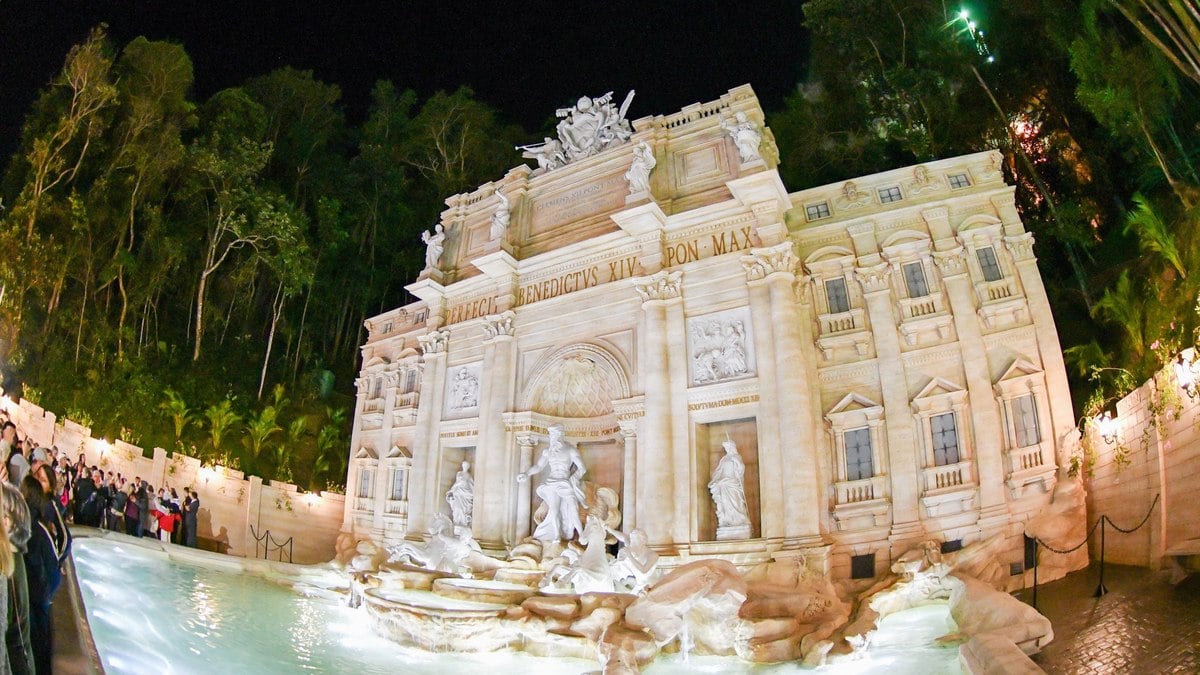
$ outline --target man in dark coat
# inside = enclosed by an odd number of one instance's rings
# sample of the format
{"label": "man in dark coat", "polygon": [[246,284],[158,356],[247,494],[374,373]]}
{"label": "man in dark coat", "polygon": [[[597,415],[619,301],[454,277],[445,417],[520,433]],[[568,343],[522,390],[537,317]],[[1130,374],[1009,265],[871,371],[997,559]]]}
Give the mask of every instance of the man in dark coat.
{"label": "man in dark coat", "polygon": [[85,470],[81,472],[76,479],[74,491],[74,519],[77,524],[88,526],[94,526],[91,520],[97,512],[97,504],[100,498],[96,484],[92,477],[91,472]]}
{"label": "man in dark coat", "polygon": [[200,502],[197,491],[191,491],[191,500],[185,505],[184,522],[186,533],[186,545],[193,548],[197,548],[197,521]]}

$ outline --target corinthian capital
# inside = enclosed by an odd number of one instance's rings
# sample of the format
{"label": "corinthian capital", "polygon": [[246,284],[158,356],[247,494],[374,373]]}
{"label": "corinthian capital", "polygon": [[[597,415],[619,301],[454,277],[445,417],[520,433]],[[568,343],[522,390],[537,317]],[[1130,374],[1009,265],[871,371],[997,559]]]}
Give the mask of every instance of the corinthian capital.
{"label": "corinthian capital", "polygon": [[1017,262],[1036,259],[1033,250],[1034,239],[1033,234],[1028,232],[1018,235],[1004,238],[1006,246],[1013,258]]}
{"label": "corinthian capital", "polygon": [[863,287],[864,293],[875,293],[889,290],[890,286],[890,266],[886,263],[880,263],[875,265],[855,268],[855,272],[856,276]]}
{"label": "corinthian capital", "polygon": [[762,248],[752,248],[749,255],[742,256],[741,263],[746,274],[748,282],[765,278],[778,273],[794,274],[798,261],[794,253],[792,243],[790,239],[778,245]]}
{"label": "corinthian capital", "polygon": [[491,315],[484,317],[483,329],[485,333],[485,339],[492,339],[502,336],[515,336],[515,330],[514,325],[515,313],[511,309],[498,315]]}
{"label": "corinthian capital", "polygon": [[434,331],[418,337],[418,339],[422,353],[426,355],[442,353],[446,351],[450,335],[449,331]]}
{"label": "corinthian capital", "polygon": [[966,257],[962,246],[951,250],[938,252],[936,250],[933,254],[934,261],[942,273],[943,277],[954,277],[967,273]]}
{"label": "corinthian capital", "polygon": [[681,297],[681,286],[682,272],[661,271],[648,277],[634,278],[634,288],[644,302],[654,300],[669,300]]}

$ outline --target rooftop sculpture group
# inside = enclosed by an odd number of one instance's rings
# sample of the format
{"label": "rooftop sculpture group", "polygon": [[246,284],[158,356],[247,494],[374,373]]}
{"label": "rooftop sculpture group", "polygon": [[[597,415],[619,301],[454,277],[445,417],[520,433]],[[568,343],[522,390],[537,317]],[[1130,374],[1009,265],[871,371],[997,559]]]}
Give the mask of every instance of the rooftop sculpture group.
{"label": "rooftop sculpture group", "polygon": [[619,109],[612,103],[612,91],[595,98],[586,96],[580,97],[575,107],[558,109],[555,115],[561,119],[556,128],[558,139],[546,137],[541,144],[518,146],[525,158],[534,159],[538,165],[537,173],[544,173],[581,159],[592,156],[608,148],[628,142],[634,131],[625,116],[635,92],[631,89]]}

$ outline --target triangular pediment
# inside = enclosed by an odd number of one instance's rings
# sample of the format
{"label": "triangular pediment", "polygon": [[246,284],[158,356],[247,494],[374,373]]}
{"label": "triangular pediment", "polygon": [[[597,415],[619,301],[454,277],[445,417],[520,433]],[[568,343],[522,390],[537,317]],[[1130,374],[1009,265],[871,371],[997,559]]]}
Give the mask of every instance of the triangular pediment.
{"label": "triangular pediment", "polygon": [[386,456],[388,458],[407,458],[411,459],[412,455],[408,448],[400,446],[393,445],[389,450]]}
{"label": "triangular pediment", "polygon": [[996,381],[995,384],[999,384],[1006,381],[1015,380],[1034,375],[1040,375],[1043,371],[1031,362],[1022,358],[1017,358],[1013,362]]}
{"label": "triangular pediment", "polygon": [[378,458],[375,452],[369,448],[362,446],[355,453],[353,458],[360,459],[378,459]]}
{"label": "triangular pediment", "polygon": [[880,408],[880,404],[873,401],[866,397],[854,392],[851,392],[841,399],[832,409],[828,411],[827,415],[832,415],[863,410],[868,410]]}
{"label": "triangular pediment", "polygon": [[935,377],[930,380],[913,399],[914,403],[922,400],[936,397],[964,392],[964,388],[941,377]]}

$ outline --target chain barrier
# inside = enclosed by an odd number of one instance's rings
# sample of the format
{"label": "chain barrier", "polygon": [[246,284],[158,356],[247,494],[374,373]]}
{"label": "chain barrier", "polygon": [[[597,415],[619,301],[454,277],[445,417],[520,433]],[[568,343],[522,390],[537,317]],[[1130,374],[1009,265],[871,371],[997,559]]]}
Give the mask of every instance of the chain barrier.
{"label": "chain barrier", "polygon": [[1108,521],[1108,524],[1118,531],[1127,534],[1137,531],[1139,529],[1147,523],[1150,516],[1159,499],[1159,495],[1157,493],[1146,515],[1138,525],[1131,529],[1124,529],[1115,524],[1111,519],[1106,516],[1102,516]]}
{"label": "chain barrier", "polygon": [[1038,587],[1038,546],[1042,547],[1056,554],[1064,555],[1072,553],[1087,544],[1099,526],[1101,531],[1099,583],[1092,597],[1098,598],[1109,592],[1104,583],[1105,559],[1105,523],[1122,534],[1130,534],[1145,526],[1158,503],[1161,494],[1156,494],[1144,518],[1134,527],[1130,529],[1122,528],[1114,523],[1107,515],[1101,515],[1093,525],[1080,543],[1067,549],[1058,549],[1047,544],[1039,538],[1034,537],[1033,591],[1032,606],[1037,609]]}

